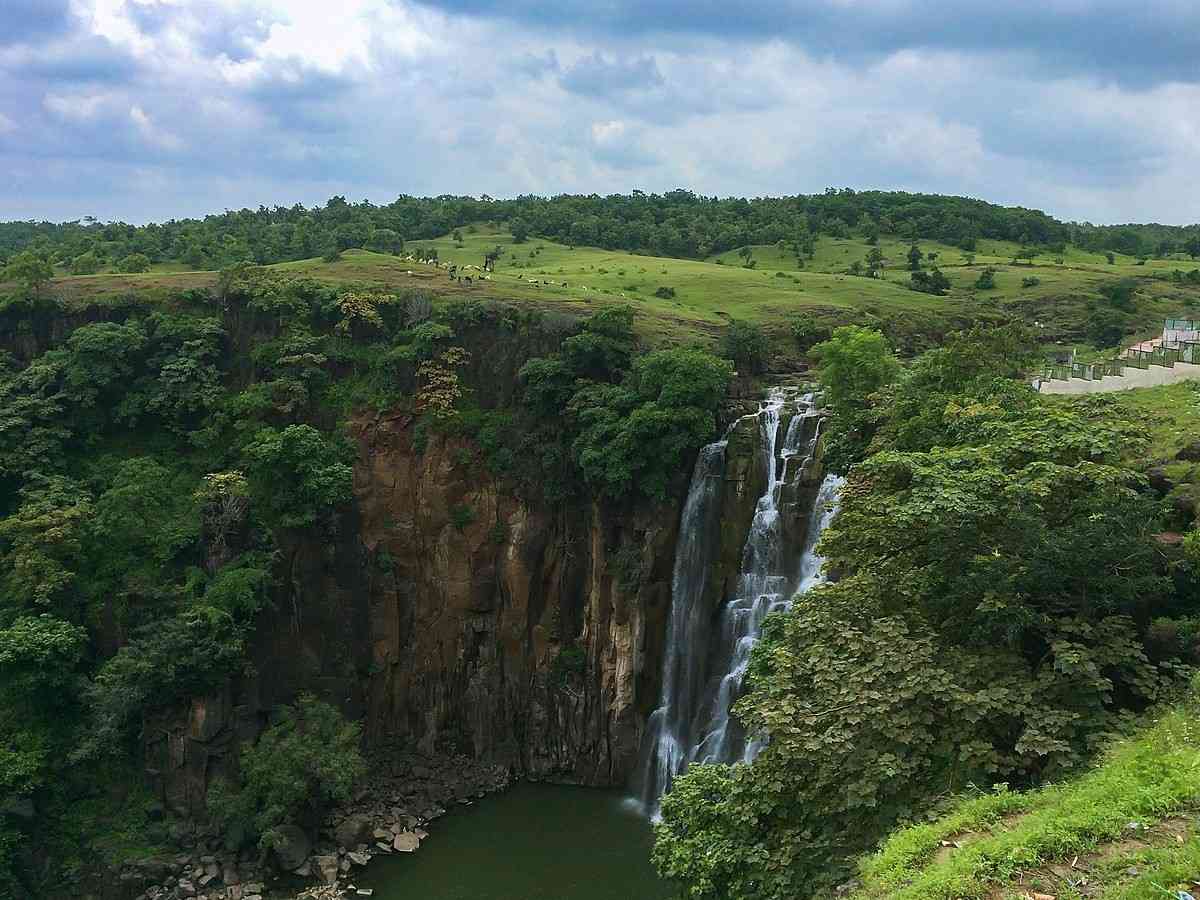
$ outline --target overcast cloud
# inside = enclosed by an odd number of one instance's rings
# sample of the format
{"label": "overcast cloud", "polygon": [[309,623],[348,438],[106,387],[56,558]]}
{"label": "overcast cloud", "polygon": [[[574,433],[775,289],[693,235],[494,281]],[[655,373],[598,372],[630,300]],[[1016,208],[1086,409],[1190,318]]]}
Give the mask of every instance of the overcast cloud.
{"label": "overcast cloud", "polygon": [[1190,0],[1037,0],[944,3],[931,0],[741,0],[605,0],[601,2],[337,0],[3,0],[0,10],[0,218],[157,220],[245,206],[322,202],[333,194],[385,203],[399,194],[492,194],[655,191],[684,187],[706,194],[755,195],[820,191],[828,186],[936,191],[1036,207],[1067,219],[1185,223],[1200,220],[1200,5]]}

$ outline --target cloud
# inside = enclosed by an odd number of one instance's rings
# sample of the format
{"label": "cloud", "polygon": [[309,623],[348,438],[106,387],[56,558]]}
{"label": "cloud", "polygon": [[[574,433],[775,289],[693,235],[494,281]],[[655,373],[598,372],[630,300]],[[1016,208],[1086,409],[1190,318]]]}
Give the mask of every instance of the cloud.
{"label": "cloud", "polygon": [[936,4],[929,0],[748,0],[734,10],[713,0],[538,4],[459,0],[422,4],[401,0],[83,0],[67,5],[21,1],[16,29],[0,38],[0,217],[74,218],[86,214],[137,221],[211,212],[222,207],[321,202],[334,193],[386,202],[399,194],[604,192],[688,187],[705,194],[754,195],[819,191],[830,185],[947,192],[1039,207],[1070,219],[1194,221],[1200,198],[1193,173],[1200,169],[1200,74],[1195,67],[1197,8],[1180,0],[1153,0],[1135,9],[1102,0]]}
{"label": "cloud", "polygon": [[514,22],[524,28],[558,30],[617,40],[645,37],[701,36],[731,41],[786,40],[811,53],[861,63],[913,47],[1027,54],[1049,71],[1106,71],[1108,76],[1140,84],[1195,79],[1200,50],[1200,6],[1188,0],[1149,0],[1133,7],[1119,0],[966,0],[949,3],[942,0],[746,0],[734,7],[721,0],[565,0],[552,4],[530,0],[424,0],[431,7],[449,13]]}
{"label": "cloud", "polygon": [[617,92],[652,89],[663,85],[663,78],[654,59],[648,56],[626,59],[612,59],[598,52],[593,53],[579,60],[562,72],[560,82],[566,90],[579,94],[598,96],[606,96]]}

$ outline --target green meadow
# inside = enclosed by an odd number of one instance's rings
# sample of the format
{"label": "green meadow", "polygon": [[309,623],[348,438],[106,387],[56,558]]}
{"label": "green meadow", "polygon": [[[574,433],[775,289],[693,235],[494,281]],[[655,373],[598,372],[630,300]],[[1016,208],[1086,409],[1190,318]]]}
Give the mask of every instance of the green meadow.
{"label": "green meadow", "polygon": [[[410,242],[400,257],[350,249],[335,263],[314,259],[276,264],[270,268],[331,282],[387,290],[422,289],[437,297],[468,296],[528,303],[544,310],[581,314],[615,304],[630,304],[638,314],[638,330],[650,344],[713,340],[732,319],[760,324],[779,344],[786,344],[793,323],[808,316],[828,325],[854,321],[898,323],[902,329],[937,334],[975,319],[1012,314],[1040,329],[1046,342],[1082,343],[1085,327],[1103,285],[1124,277],[1138,280],[1137,335],[1157,333],[1165,316],[1200,314],[1200,286],[1174,283],[1165,277],[1173,270],[1195,268],[1187,259],[1148,260],[1144,265],[1119,254],[1110,265],[1102,255],[1069,248],[1059,257],[1044,253],[1027,262],[1013,262],[1020,245],[985,239],[972,256],[953,246],[922,240],[918,246],[949,279],[952,288],[942,297],[909,289],[908,241],[884,236],[878,240],[885,266],[878,279],[847,274],[852,262],[863,262],[871,248],[862,238],[820,238],[813,257],[800,266],[791,249],[768,244],[749,247],[752,268],[737,251],[699,260],[668,258],[588,247],[574,247],[534,237],[518,244],[506,230],[472,225],[436,240]],[[53,288],[68,300],[89,302],[108,296],[209,287],[216,283],[216,272],[181,271],[176,263],[141,275],[111,274],[60,277]],[[502,251],[493,271],[482,279],[484,256],[498,246]],[[437,253],[441,268],[406,258],[432,249]],[[993,267],[995,287],[987,291],[976,287],[981,271]],[[451,280],[445,267],[454,263],[473,283]]]}

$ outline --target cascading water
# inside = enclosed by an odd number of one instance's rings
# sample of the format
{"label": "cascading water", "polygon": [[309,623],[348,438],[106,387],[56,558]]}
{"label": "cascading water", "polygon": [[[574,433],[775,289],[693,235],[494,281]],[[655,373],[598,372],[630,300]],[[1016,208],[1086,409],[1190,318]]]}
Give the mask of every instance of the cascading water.
{"label": "cascading water", "polygon": [[[814,550],[820,532],[832,518],[840,479],[827,476],[817,491],[807,521],[797,566],[788,564],[796,557],[789,550],[801,537],[788,534],[790,517],[780,512],[811,473],[823,419],[813,407],[813,396],[777,387],[761,405],[757,413],[760,447],[766,480],[745,541],[737,593],[722,606],[714,629],[712,609],[705,601],[705,588],[719,539],[721,490],[728,439],[704,447],[697,461],[682,516],[676,551],[660,704],[649,720],[639,787],[642,806],[653,815],[673,778],[694,762],[751,762],[764,745],[763,739],[747,740],[730,711],[740,696],[751,650],[760,636],[763,621],[769,613],[786,608],[794,593],[805,591],[821,580],[821,563]],[[780,423],[785,412],[793,413],[780,446]]]}

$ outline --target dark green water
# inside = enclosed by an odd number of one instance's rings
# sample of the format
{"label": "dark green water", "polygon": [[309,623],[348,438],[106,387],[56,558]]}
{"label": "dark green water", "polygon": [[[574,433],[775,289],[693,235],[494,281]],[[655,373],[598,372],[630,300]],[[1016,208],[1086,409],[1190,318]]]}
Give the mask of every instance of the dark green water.
{"label": "dark green water", "polygon": [[558,786],[525,784],[457,810],[431,824],[429,836],[415,853],[375,858],[356,883],[374,888],[376,900],[593,900],[667,900],[676,896],[668,884],[659,879],[650,863],[651,829],[644,818],[623,806],[622,797],[610,792]]}

